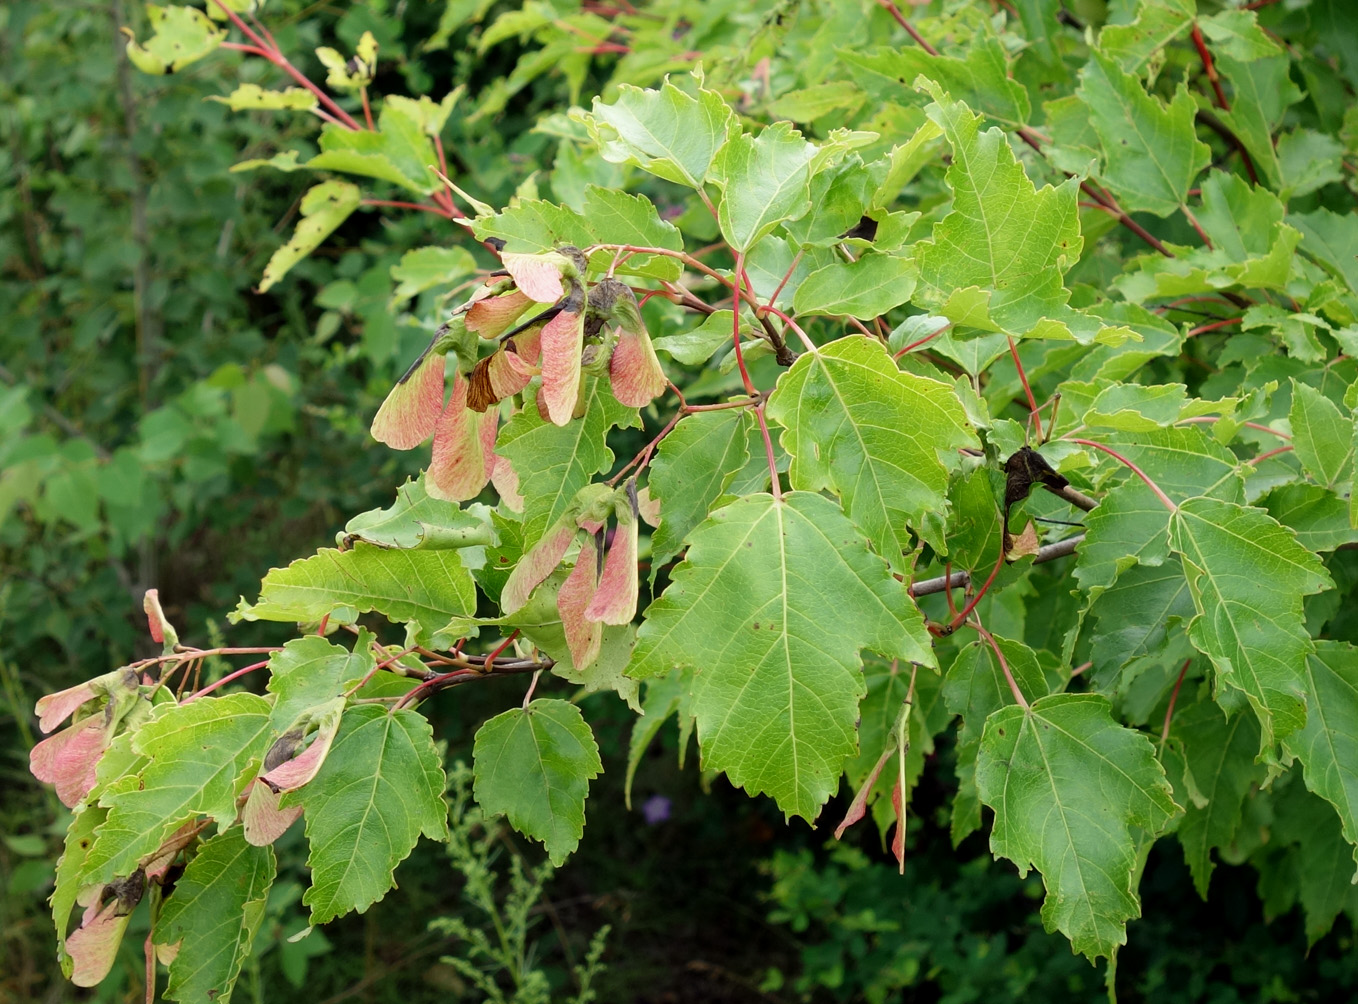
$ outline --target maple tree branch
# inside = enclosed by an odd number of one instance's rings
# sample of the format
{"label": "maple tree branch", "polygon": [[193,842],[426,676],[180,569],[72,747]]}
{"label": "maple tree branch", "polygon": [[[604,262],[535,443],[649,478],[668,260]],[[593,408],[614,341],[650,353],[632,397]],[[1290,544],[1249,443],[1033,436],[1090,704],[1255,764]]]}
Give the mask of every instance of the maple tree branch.
{"label": "maple tree branch", "polygon": [[535,672],[552,668],[556,662],[550,658],[501,661],[495,662],[491,671],[485,669],[486,656],[462,656],[445,664],[459,667],[446,673],[430,675],[393,705],[392,711],[401,710],[427,698],[440,691],[475,680],[483,680],[504,676]]}
{"label": "maple tree branch", "polygon": [[362,131],[358,123],[323,90],[298,70],[276,46],[251,29],[239,15],[222,0],[211,0],[239,30],[262,52],[263,58],[283,70],[299,84],[314,94],[321,103],[338,119],[343,127],[353,131]]}
{"label": "maple tree branch", "polygon": [[799,337],[807,351],[812,352],[816,351],[816,346],[801,327],[790,316],[779,309],[770,305],[766,305],[763,309],[774,314],[784,321]]}
{"label": "maple tree branch", "polygon": [[[968,571],[958,571],[948,575],[917,581],[909,586],[908,591],[913,598],[943,592],[949,588],[964,588],[970,584],[971,577]],[[1075,554],[1078,546],[1084,539],[1085,534],[1079,534],[1041,547],[1032,561],[1035,565]]]}

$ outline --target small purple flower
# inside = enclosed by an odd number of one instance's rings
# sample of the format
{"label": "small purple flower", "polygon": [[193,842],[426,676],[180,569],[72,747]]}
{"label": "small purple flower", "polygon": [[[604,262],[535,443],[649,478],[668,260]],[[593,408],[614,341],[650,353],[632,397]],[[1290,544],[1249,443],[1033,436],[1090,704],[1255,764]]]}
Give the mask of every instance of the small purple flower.
{"label": "small purple flower", "polygon": [[653,826],[669,819],[671,810],[671,800],[665,796],[656,794],[651,796],[642,804],[641,808],[647,824]]}

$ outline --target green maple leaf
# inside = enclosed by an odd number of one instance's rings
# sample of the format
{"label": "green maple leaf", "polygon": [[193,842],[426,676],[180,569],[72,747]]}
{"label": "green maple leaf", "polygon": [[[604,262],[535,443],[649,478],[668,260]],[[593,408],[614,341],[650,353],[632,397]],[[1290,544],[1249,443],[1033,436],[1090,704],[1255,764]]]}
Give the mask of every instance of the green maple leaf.
{"label": "green maple leaf", "polygon": [[[869,659],[864,669],[867,692],[860,705],[859,754],[845,765],[845,777],[850,789],[857,790],[866,780],[890,739],[913,675],[915,683],[908,728],[909,746],[905,756],[905,801],[923,774],[927,757],[934,752],[933,738],[947,727],[952,718],[942,699],[942,677],[929,669],[912,671],[911,667]],[[892,792],[899,774],[898,759],[893,755],[888,760],[868,797],[868,804],[880,832],[884,836],[895,822]]]}
{"label": "green maple leaf", "polygon": [[403,550],[384,548],[360,542],[351,550],[321,549],[315,556],[295,561],[286,568],[270,570],[261,584],[259,601],[250,605],[243,600],[229,618],[234,622],[245,620],[315,622],[329,615],[336,623],[351,623],[362,613],[375,610],[392,620],[406,622],[421,644],[428,644],[438,630],[451,619],[475,613],[475,585],[457,550]]}
{"label": "green maple leaf", "polygon": [[[959,786],[952,809],[951,838],[955,848],[967,835],[981,828],[981,804],[977,794],[975,767],[985,723],[991,713],[1016,702],[992,649],[981,639],[959,651],[944,678],[942,696],[948,711],[962,719],[958,732],[956,772]],[[1059,683],[1044,671],[1034,650],[1020,641],[994,636],[1021,693],[1031,697],[1046,696]]]}
{"label": "green maple leaf", "polygon": [[309,110],[317,106],[319,100],[312,91],[298,87],[289,87],[282,90],[270,90],[251,83],[242,83],[228,96],[209,95],[207,99],[225,104],[234,111],[251,110]]}
{"label": "green maple leaf", "polygon": [[1158,835],[1179,811],[1149,738],[1114,722],[1107,698],[1092,694],[1058,694],[1033,702],[1030,707],[1009,706],[993,713],[986,721],[977,761],[977,785],[981,801],[996,812],[990,843],[993,854],[1013,860],[1022,875],[1032,866],[1041,871],[1047,892],[1041,914],[1046,930],[1062,930],[1077,951],[1092,959],[1111,955],[1126,941],[1125,922],[1140,915],[1140,908],[1132,877],[1139,871],[1136,828]]}
{"label": "green maple leaf", "polygon": [[1198,219],[1214,247],[1174,248],[1175,257],[1169,259],[1157,253],[1140,256],[1132,261],[1136,269],[1119,277],[1116,286],[1128,299],[1139,302],[1153,296],[1178,297],[1214,292],[1230,287],[1284,289],[1295,267],[1294,252],[1302,236],[1299,230],[1283,223],[1284,205],[1271,191],[1252,187],[1240,177],[1213,170],[1201,184],[1203,206],[1198,212]]}
{"label": "green maple leaf", "polygon": [[132,874],[140,859],[156,850],[177,827],[206,815],[225,828],[236,818],[236,800],[252,778],[275,734],[271,724],[271,702],[254,694],[238,693],[219,698],[163,707],[133,735],[131,750],[150,759],[138,774],[125,775],[109,785],[98,801],[110,811],[97,830],[81,873],[82,883],[93,884]]}
{"label": "green maple leaf", "polygon": [[632,163],[659,177],[700,190],[718,151],[739,128],[737,116],[719,93],[701,88],[697,96],[689,96],[668,81],[658,90],[643,90],[626,83],[620,85],[617,100],[607,104],[596,98],[586,121],[604,159],[614,163]]}
{"label": "green maple leaf", "polygon": [[[1115,583],[1097,597],[1090,610],[1096,621],[1091,637],[1095,679],[1101,682],[1109,674],[1137,659],[1152,656],[1163,650],[1175,620],[1186,623],[1192,616],[1194,611],[1182,567],[1176,557],[1162,557],[1162,564],[1140,563],[1122,572]],[[1161,520],[1160,527],[1163,535],[1167,522]],[[1168,544],[1162,535],[1161,546]]]}
{"label": "green maple leaf", "polygon": [[1292,61],[1286,54],[1238,61],[1225,53],[1220,53],[1215,64],[1232,89],[1231,109],[1216,113],[1241,141],[1264,182],[1275,189],[1282,184],[1282,167],[1273,140],[1273,134],[1281,123],[1289,107],[1302,99],[1304,94],[1290,79]]}
{"label": "green maple leaf", "polygon": [[1127,481],[1111,489],[1099,501],[1099,506],[1085,517],[1086,535],[1077,552],[1075,576],[1085,590],[1097,590],[1112,586],[1126,569],[1137,563],[1152,567],[1161,565],[1168,554],[1168,514],[1164,506],[1141,481]]}
{"label": "green maple leaf", "polygon": [[[1294,778],[1274,800],[1271,842],[1285,849],[1280,862],[1269,868],[1269,859],[1256,853],[1251,862],[1261,871],[1261,894],[1269,885],[1271,895],[1265,899],[1266,916],[1285,912],[1299,899],[1304,912],[1308,944],[1312,945],[1328,932],[1340,912],[1358,913],[1358,891],[1352,883],[1354,867],[1351,845],[1345,839],[1339,820],[1330,804],[1310,793]],[[1272,904],[1269,899],[1281,900]]]}
{"label": "green maple leaf", "polygon": [[1303,547],[1313,552],[1332,551],[1344,544],[1358,542],[1358,530],[1351,525],[1349,517],[1349,505],[1333,491],[1313,484],[1288,484],[1279,486],[1260,499],[1260,504],[1279,522],[1293,530]]}
{"label": "green maple leaf", "polygon": [[1343,642],[1323,640],[1316,643],[1315,650],[1307,657],[1304,672],[1305,689],[1308,699],[1306,724],[1284,742],[1286,749],[1301,761],[1307,787],[1332,805],[1338,813],[1344,837],[1354,848],[1351,855],[1358,862],[1358,648]]}
{"label": "green maple leaf", "polygon": [[403,302],[427,290],[450,285],[475,271],[476,263],[469,251],[461,247],[448,247],[429,246],[412,249],[403,254],[399,263],[391,267],[391,277],[399,282],[393,293],[393,302]]}
{"label": "green maple leaf", "polygon": [[178,949],[169,967],[169,982],[164,994],[168,999],[186,1002],[212,1001],[216,1004],[227,1004],[240,971],[264,917],[267,894],[276,874],[273,848],[247,844],[242,827],[233,827],[205,841],[187,866],[156,921],[152,937],[157,945]]}
{"label": "green maple leaf", "polygon": [[[583,249],[597,243],[624,244],[682,250],[683,238],[674,224],[661,219],[654,204],[644,195],[611,190],[593,184],[585,186],[581,211],[542,200],[524,199],[494,215],[478,218],[471,229],[478,239],[496,238],[506,241],[505,250],[512,253],[546,254],[565,244]],[[614,273],[675,280],[682,274],[682,264],[673,256],[632,255],[617,262]],[[619,258],[615,250],[601,247],[589,255],[590,270],[603,273]]]}
{"label": "green maple leaf", "polygon": [[636,772],[656,736],[671,714],[678,717],[678,765],[683,768],[694,725],[691,710],[691,671],[674,670],[668,676],[647,681],[644,685],[643,713],[634,724],[629,742],[624,788],[626,808],[631,809],[631,791]]}
{"label": "green maple leaf", "polygon": [[368,642],[373,637],[365,631],[356,642],[352,652],[315,635],[290,640],[280,651],[270,655],[268,691],[276,696],[271,718],[279,732],[285,730],[307,709],[329,702],[365,676],[376,664]]}
{"label": "green maple leaf", "polygon": [[811,163],[817,152],[789,123],[779,122],[765,128],[757,137],[742,133],[734,135],[718,152],[711,165],[711,181],[723,190],[718,207],[718,222],[723,236],[737,252],[746,252],[783,222],[801,217],[811,206],[810,193]]}
{"label": "green maple leaf", "polygon": [[336,539],[340,547],[350,547],[359,540],[381,546],[402,549],[435,549],[485,545],[493,542],[494,535],[487,518],[475,512],[460,508],[458,504],[430,496],[425,487],[425,477],[422,473],[417,479],[409,480],[397,490],[395,502],[388,508],[371,510],[352,517]]}
{"label": "green maple leaf", "polygon": [[1197,20],[1202,32],[1218,52],[1230,58],[1245,61],[1266,58],[1280,53],[1279,46],[1258,23],[1256,10],[1226,10]]}
{"label": "green maple leaf", "polygon": [[[705,767],[726,772],[734,785],[773,796],[784,813],[812,820],[836,788],[845,759],[856,752],[855,719],[864,688],[859,650],[867,647],[886,657],[934,664],[923,621],[904,591],[833,501],[816,494],[795,491],[778,500],[764,494],[743,498],[718,510],[691,534],[686,560],[674,571],[669,589],[648,607],[629,674],[645,678],[662,676],[678,665],[694,666],[693,707]],[[831,630],[824,619],[825,610],[836,610],[837,625]]]}
{"label": "green maple leaf", "polygon": [[800,284],[796,291],[794,303],[797,314],[847,315],[864,318],[874,318],[899,305],[908,302],[915,289],[917,269],[912,259],[880,254],[866,254],[856,261],[832,263],[809,274]]}
{"label": "green maple leaf", "polygon": [[283,796],[280,807],[303,806],[310,851],[311,884],[302,901],[311,908],[311,924],[319,925],[353,910],[363,911],[394,886],[393,869],[411,852],[421,833],[434,840],[447,840],[447,809],[443,799],[445,778],[428,719],[411,710],[390,711],[377,705],[356,705],[346,709],[329,753],[316,776],[308,784]]}
{"label": "green maple leaf", "polygon": [[1332,401],[1310,386],[1292,379],[1292,402],[1289,417],[1293,432],[1293,446],[1304,470],[1320,484],[1331,487],[1352,477],[1354,438],[1354,420],[1344,416]]}
{"label": "green maple leaf", "polygon": [[142,72],[154,75],[173,73],[208,55],[226,40],[227,31],[215,25],[203,11],[189,6],[171,6],[163,7],[148,5],[147,14],[153,33],[144,46],[139,44],[130,29],[121,29],[128,37],[126,51],[129,61]]}
{"label": "green maple leaf", "polygon": [[1193,646],[1210,657],[1217,670],[1219,684],[1242,691],[1261,719],[1261,753],[1269,753],[1278,742],[1305,726],[1306,718],[1305,658],[1315,649],[1304,624],[1302,597],[1333,585],[1320,560],[1298,544],[1294,536],[1262,510],[1201,496],[1184,501],[1170,518],[1170,545],[1182,557],[1197,614],[1188,628]]}
{"label": "green maple leaf", "polygon": [[519,478],[520,491],[525,499],[523,521],[525,546],[530,546],[561,517],[577,492],[613,463],[614,455],[606,445],[607,432],[615,426],[640,427],[638,410],[620,405],[609,390],[607,379],[589,379],[581,395],[586,409],[584,416],[561,427],[542,419],[530,393],[524,407],[511,418],[500,431],[495,453],[509,461]]}
{"label": "green maple leaf", "polygon": [[1177,426],[1147,430],[1131,435],[1123,434],[1111,438],[1120,454],[1136,464],[1176,502],[1199,495],[1205,495],[1234,502],[1244,502],[1244,492],[1235,455],[1196,426]]}
{"label": "green maple leaf", "polygon": [[485,722],[475,736],[473,769],[475,799],[487,815],[504,814],[514,829],[543,843],[553,864],[560,866],[579,843],[585,824],[584,806],[590,781],[603,772],[594,738],[578,707],[565,700],[537,699],[524,708],[513,708]]}
{"label": "green maple leaf", "polygon": [[[952,100],[934,85],[928,85],[935,102],[929,106],[928,116],[942,128],[954,153],[946,178],[953,191],[952,211],[934,226],[931,238],[915,245],[920,287],[916,299],[922,306],[946,304],[960,292],[974,287],[987,301],[973,322],[979,326],[987,323],[1012,333],[1025,333],[1047,318],[1060,319],[1069,313],[1069,293],[1063,286],[1064,273],[1078,258],[1082,247],[1077,206],[1077,183],[1072,179],[1055,188],[1035,189],[999,128],[980,131],[980,118],[963,103]],[[956,321],[955,308],[944,307],[943,312]]]}
{"label": "green maple leaf", "polygon": [[1195,101],[1182,84],[1168,106],[1148,93],[1138,77],[1122,71],[1116,63],[1096,50],[1080,73],[1081,84],[1076,93],[1090,111],[1091,123],[1102,145],[1103,165],[1098,178],[1111,189],[1125,209],[1166,216],[1185,203],[1196,176],[1210,161],[1210,148],[1196,138],[1194,130]]}
{"label": "green maple leaf", "polygon": [[1032,109],[1026,88],[1010,76],[1008,59],[1003,45],[992,33],[979,34],[963,57],[928,53],[914,46],[864,53],[845,48],[838,51],[841,57],[849,65],[859,67],[886,81],[892,91],[898,89],[905,98],[907,88],[922,76],[984,115],[1006,126],[1016,127],[1026,124]]}
{"label": "green maple leaf", "polygon": [[1122,69],[1130,73],[1139,72],[1154,55],[1189,29],[1196,13],[1196,6],[1193,0],[1151,0],[1137,5],[1135,19],[1131,24],[1107,25],[1099,32],[1098,47],[1101,52],[1117,62]]}
{"label": "green maple leaf", "polygon": [[732,480],[749,460],[748,440],[753,421],[747,409],[729,409],[720,411],[695,413],[684,417],[661,443],[651,464],[649,483],[653,493],[661,502],[660,524],[652,534],[652,582],[657,571],[681,550],[690,533],[707,517],[713,506],[725,493]]}
{"label": "green maple leaf", "polygon": [[1325,208],[1306,214],[1288,214],[1288,222],[1302,231],[1301,248],[1330,272],[1342,280],[1353,293],[1358,292],[1358,214],[1341,215]]}
{"label": "green maple leaf", "polygon": [[1228,717],[1214,701],[1206,699],[1178,708],[1172,722],[1174,740],[1181,745],[1187,778],[1193,786],[1182,800],[1186,812],[1176,831],[1197,891],[1206,900],[1211,876],[1215,866],[1211,854],[1213,848],[1229,848],[1241,823],[1243,802],[1252,787],[1265,781],[1266,769],[1253,761],[1259,745],[1259,727],[1252,713],[1239,713]]}
{"label": "green maple leaf", "polygon": [[319,143],[322,152],[306,163],[309,168],[339,171],[389,181],[419,195],[426,195],[443,185],[431,168],[438,160],[431,138],[422,126],[417,103],[401,96],[390,96],[384,100],[376,130],[352,130],[330,123],[323,128]]}
{"label": "green maple leaf", "polygon": [[841,495],[846,512],[884,557],[895,567],[910,545],[906,527],[919,529],[926,513],[945,514],[948,470],[959,446],[973,445],[976,440],[951,385],[901,371],[880,343],[854,334],[804,355],[780,379],[766,409],[772,419],[785,427],[781,445],[793,457],[789,472],[793,488],[808,491],[830,489]]}

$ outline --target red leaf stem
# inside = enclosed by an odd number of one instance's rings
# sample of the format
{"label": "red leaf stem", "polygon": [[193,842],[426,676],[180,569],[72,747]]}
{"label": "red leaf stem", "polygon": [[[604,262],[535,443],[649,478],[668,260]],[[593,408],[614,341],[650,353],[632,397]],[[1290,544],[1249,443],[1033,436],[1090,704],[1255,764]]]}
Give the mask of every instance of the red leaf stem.
{"label": "red leaf stem", "polygon": [[1177,506],[1157,484],[1134,463],[1106,445],[1093,441],[1080,438],[1073,438],[1067,441],[1097,449],[1109,455],[1125,466],[1140,478],[1153,492],[1162,503],[1171,513],[1177,511]]}
{"label": "red leaf stem", "polygon": [[1230,110],[1216,71],[1212,57],[1198,24],[1194,22],[1191,32],[1191,36],[1197,50],[1207,76],[1212,86],[1218,107],[1226,111]]}
{"label": "red leaf stem", "polygon": [[1190,656],[1182,665],[1170,697],[1163,724],[1159,745],[1160,752],[1162,753],[1170,732],[1171,722],[1177,698],[1187,670],[1193,661]]}
{"label": "red leaf stem", "polygon": [[933,56],[939,56],[938,51],[920,35],[891,0],[877,0],[878,4],[889,13],[920,47]]}
{"label": "red leaf stem", "polygon": [[185,698],[181,703],[187,704],[233,681],[268,665],[270,660],[264,660],[237,670],[206,686]]}
{"label": "red leaf stem", "polygon": [[968,622],[968,626],[972,627],[990,645],[996,656],[1013,695],[1017,703],[1026,710],[1029,709],[1029,705],[1020,690],[1004,657],[1002,652],[993,636],[975,620]]}
{"label": "red leaf stem", "polygon": [[1021,362],[1012,336],[1007,335],[1008,347],[1030,407],[1030,422],[1035,424],[1038,441],[1043,441],[1043,431],[1038,407],[1028,381],[1025,370]]}
{"label": "red leaf stem", "polygon": [[768,465],[770,470],[771,482],[771,491],[775,500],[781,500],[782,494],[775,456],[767,423],[764,412],[764,404],[762,400],[755,410],[756,417],[758,421],[765,446]]}

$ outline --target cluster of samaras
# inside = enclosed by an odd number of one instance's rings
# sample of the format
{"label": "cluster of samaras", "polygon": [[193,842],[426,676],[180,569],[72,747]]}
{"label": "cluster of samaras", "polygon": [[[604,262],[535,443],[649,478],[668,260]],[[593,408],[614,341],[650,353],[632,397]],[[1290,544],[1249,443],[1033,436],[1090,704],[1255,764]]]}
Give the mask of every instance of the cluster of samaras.
{"label": "cluster of samaras", "polygon": [[[433,436],[433,451],[425,482],[431,496],[457,502],[475,497],[491,479],[504,497],[517,495],[516,480],[508,464],[494,455],[499,402],[523,391],[536,376],[542,380],[535,402],[544,420],[566,426],[583,405],[582,382],[592,375],[608,376],[614,397],[625,406],[642,407],[664,391],[666,381],[630,287],[608,276],[586,290],[584,254],[567,245],[546,255],[503,254],[503,271],[494,274],[460,307],[388,396],[371,425],[374,438],[396,449],[412,449]],[[498,344],[493,352],[474,361],[458,359],[451,392],[445,404],[445,357],[466,331]]]}

